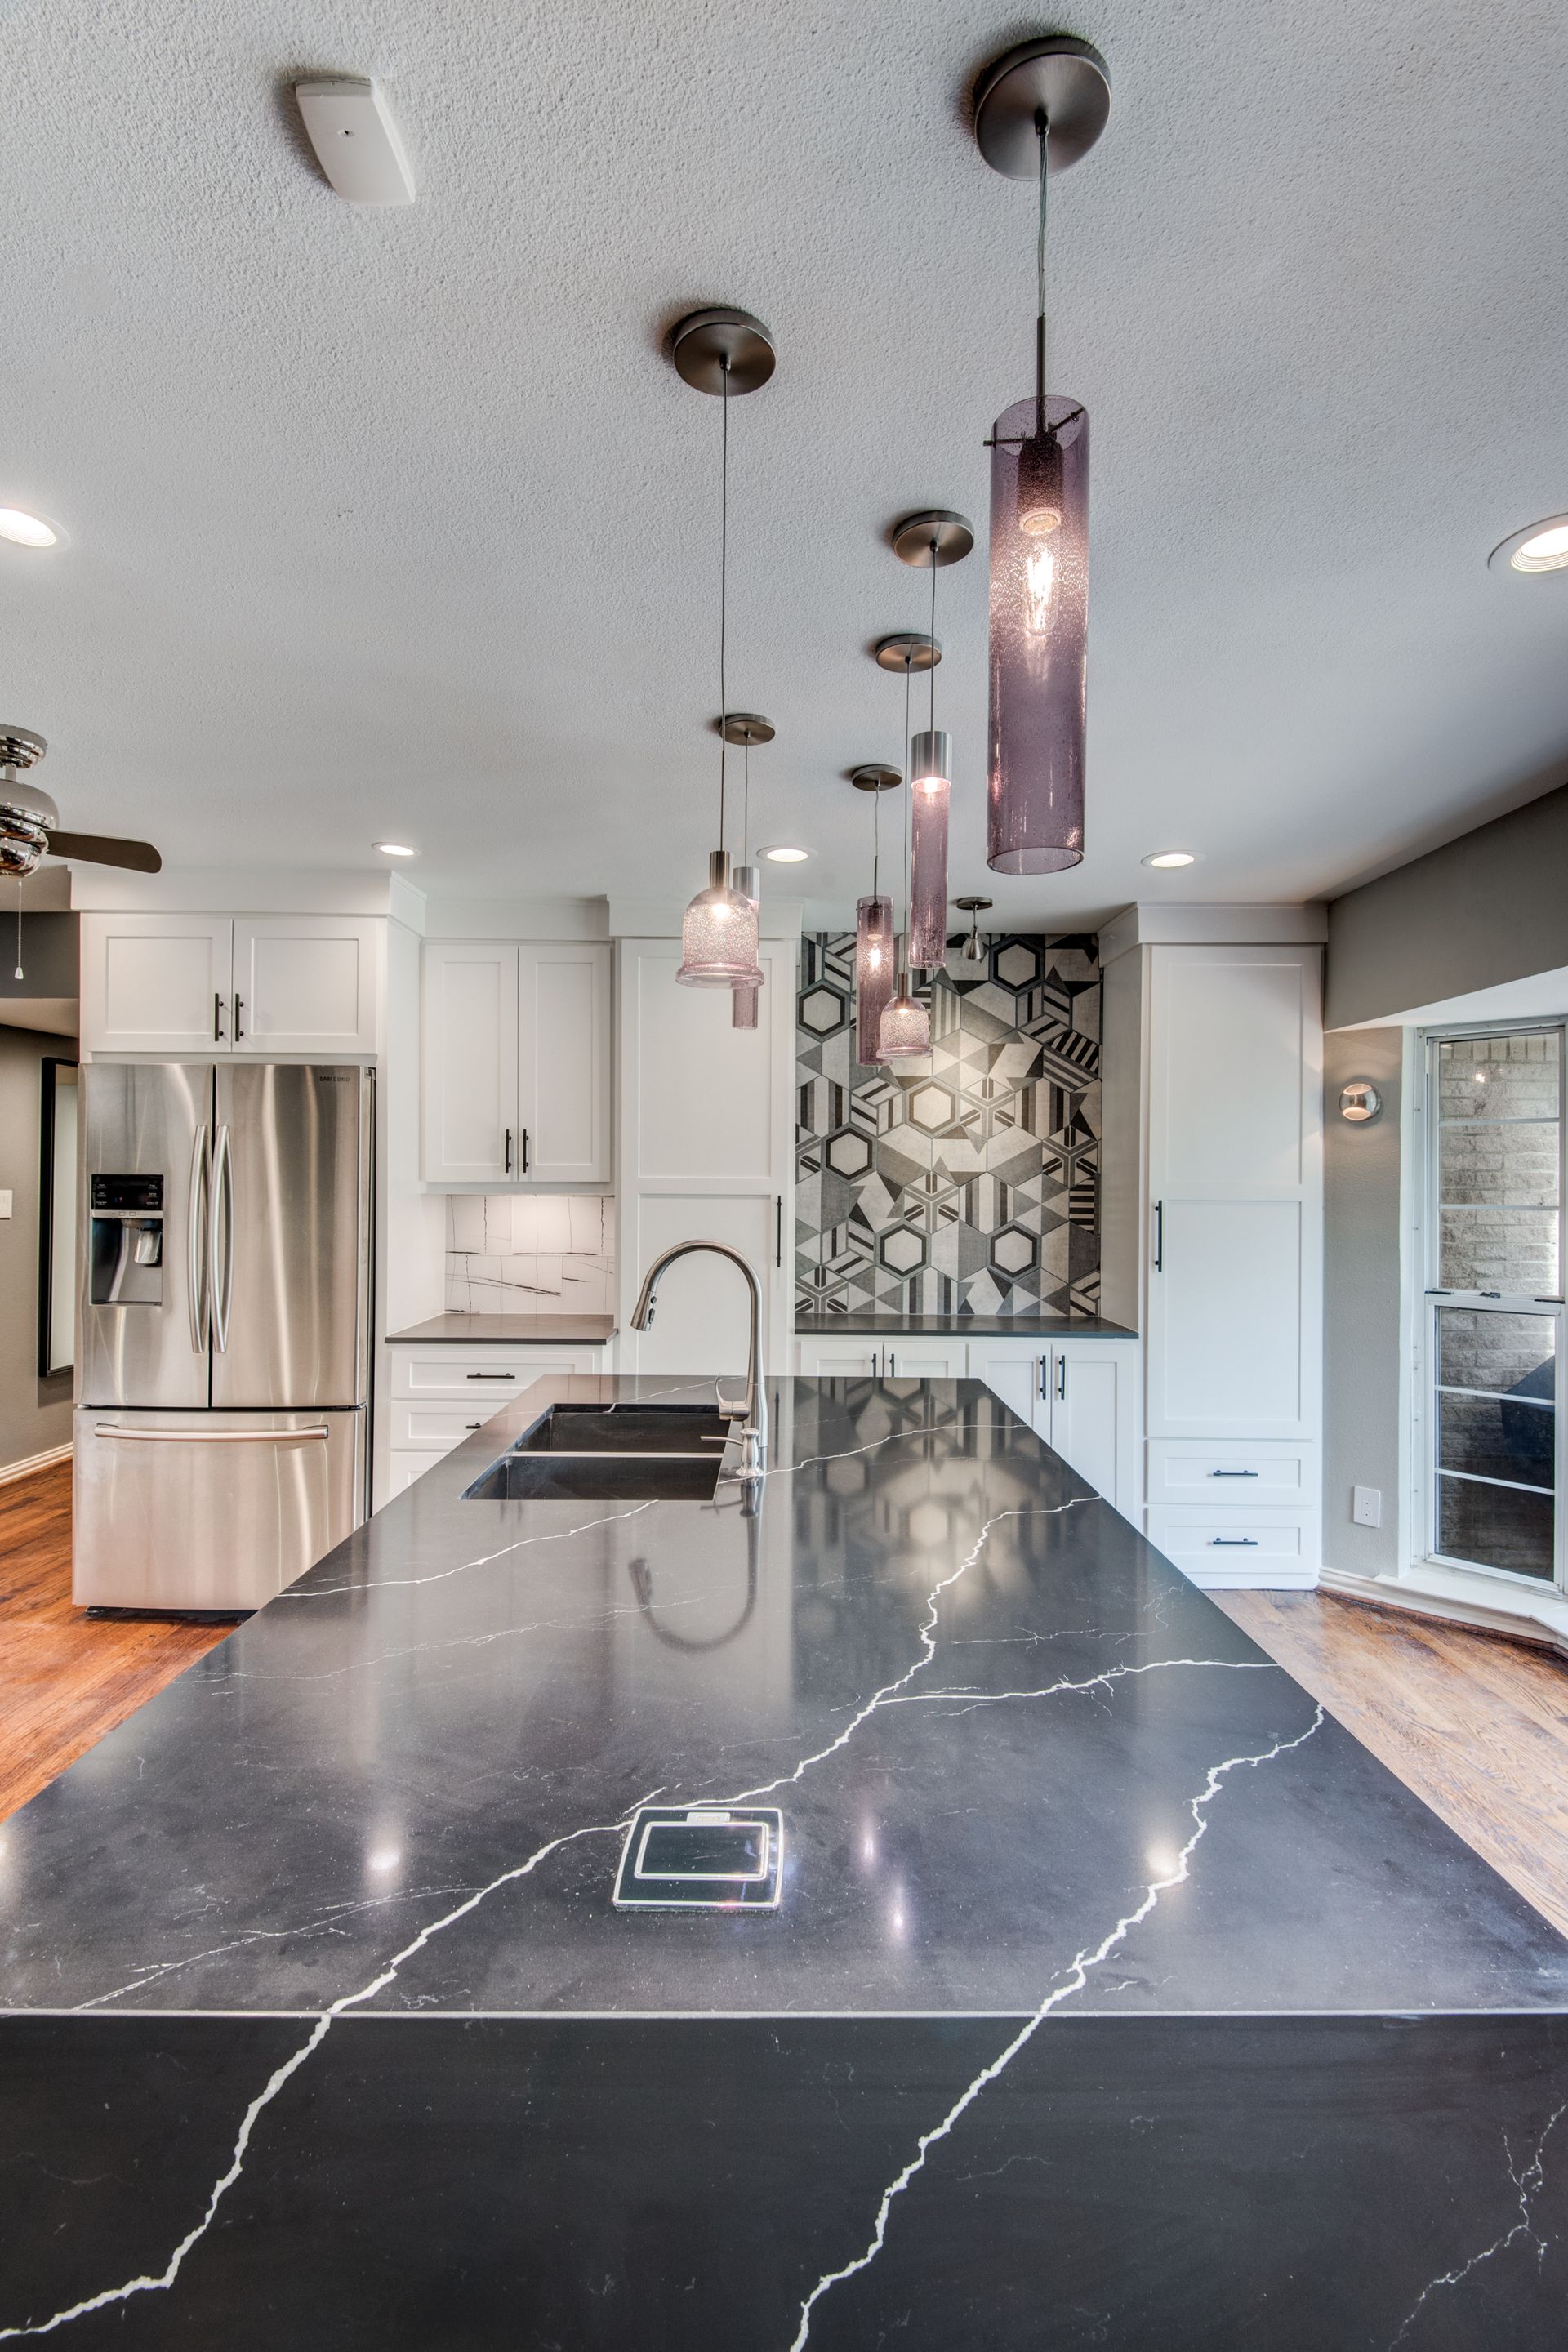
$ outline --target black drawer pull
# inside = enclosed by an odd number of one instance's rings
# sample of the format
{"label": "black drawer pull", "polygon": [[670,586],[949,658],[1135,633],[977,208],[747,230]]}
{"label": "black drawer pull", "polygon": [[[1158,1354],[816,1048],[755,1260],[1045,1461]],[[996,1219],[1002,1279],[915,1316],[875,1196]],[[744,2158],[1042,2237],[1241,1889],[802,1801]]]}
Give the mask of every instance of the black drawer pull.
{"label": "black drawer pull", "polygon": [[1256,1469],[1212,1469],[1208,1475],[1212,1478],[1256,1478],[1260,1475]]}
{"label": "black drawer pull", "polygon": [[511,1371],[481,1370],[468,1372],[466,1377],[469,1381],[492,1380],[511,1381],[517,1376]]}
{"label": "black drawer pull", "polygon": [[1225,1538],[1216,1537],[1211,1539],[1211,1548],[1231,1548],[1236,1547],[1257,1548],[1258,1539],[1253,1538]]}

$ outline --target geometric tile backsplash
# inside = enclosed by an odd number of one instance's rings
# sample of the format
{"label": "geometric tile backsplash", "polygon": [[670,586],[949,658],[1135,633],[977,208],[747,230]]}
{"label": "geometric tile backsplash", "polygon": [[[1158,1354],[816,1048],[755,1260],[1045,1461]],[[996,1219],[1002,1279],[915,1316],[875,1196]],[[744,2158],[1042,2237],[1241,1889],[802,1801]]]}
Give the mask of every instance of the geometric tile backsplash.
{"label": "geometric tile backsplash", "polygon": [[447,1195],[445,1307],[449,1310],[514,1313],[609,1313],[615,1310],[614,1201],[602,1195]]}
{"label": "geometric tile backsplash", "polygon": [[931,1005],[930,1071],[906,1077],[854,1063],[853,932],[805,937],[797,1006],[796,1307],[800,1312],[1098,1313],[1100,1286],[1100,979],[1093,934],[993,936],[973,979],[938,971],[918,992]]}

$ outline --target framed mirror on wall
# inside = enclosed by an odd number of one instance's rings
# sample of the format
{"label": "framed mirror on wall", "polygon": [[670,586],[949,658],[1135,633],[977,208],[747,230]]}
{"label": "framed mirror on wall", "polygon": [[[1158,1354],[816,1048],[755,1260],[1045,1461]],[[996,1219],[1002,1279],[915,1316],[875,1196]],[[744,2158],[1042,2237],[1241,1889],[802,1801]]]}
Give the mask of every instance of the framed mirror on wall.
{"label": "framed mirror on wall", "polygon": [[39,1189],[38,1372],[46,1377],[72,1370],[74,1360],[78,1140],[78,1065],[74,1059],[46,1055],[41,1064],[40,1173]]}

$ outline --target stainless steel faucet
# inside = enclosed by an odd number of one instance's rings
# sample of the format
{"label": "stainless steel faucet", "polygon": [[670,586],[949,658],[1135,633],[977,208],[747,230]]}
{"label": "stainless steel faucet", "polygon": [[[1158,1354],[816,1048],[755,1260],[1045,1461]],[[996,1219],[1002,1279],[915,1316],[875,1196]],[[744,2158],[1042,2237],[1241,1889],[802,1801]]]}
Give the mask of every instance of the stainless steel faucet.
{"label": "stainless steel faucet", "polygon": [[[632,1328],[642,1332],[653,1324],[657,1283],[669,1265],[689,1254],[708,1252],[728,1259],[740,1269],[748,1286],[750,1300],[749,1356],[746,1393],[742,1410],[742,1426],[738,1433],[742,1450],[740,1476],[744,1479],[759,1476],[764,1465],[766,1443],[766,1401],[759,1372],[760,1288],[750,1263],[737,1250],[718,1242],[693,1240],[671,1246],[658,1257],[646,1274],[632,1318]],[[715,1386],[721,1411],[727,1411],[717,1382]]]}

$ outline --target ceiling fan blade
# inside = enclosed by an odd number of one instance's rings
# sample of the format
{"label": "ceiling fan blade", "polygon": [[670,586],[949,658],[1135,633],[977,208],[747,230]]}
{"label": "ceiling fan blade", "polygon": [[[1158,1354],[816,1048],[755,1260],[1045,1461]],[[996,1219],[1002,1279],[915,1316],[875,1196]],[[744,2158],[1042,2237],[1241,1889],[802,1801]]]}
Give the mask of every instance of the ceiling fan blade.
{"label": "ceiling fan blade", "polygon": [[48,835],[49,855],[154,874],[162,870],[162,856],[153,845],[148,843],[50,829]]}

